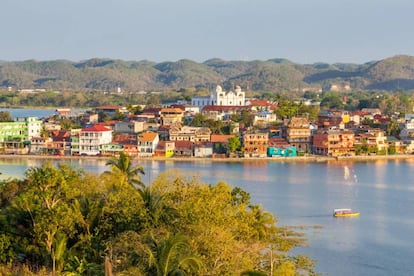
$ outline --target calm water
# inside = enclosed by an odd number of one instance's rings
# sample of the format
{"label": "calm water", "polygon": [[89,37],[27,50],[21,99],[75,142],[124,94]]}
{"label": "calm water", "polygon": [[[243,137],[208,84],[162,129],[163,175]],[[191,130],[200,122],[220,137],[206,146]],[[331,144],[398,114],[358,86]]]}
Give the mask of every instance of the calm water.
{"label": "calm water", "polygon": [[[296,249],[295,253],[307,254],[312,258],[318,260],[317,271],[325,275],[414,275],[414,161],[399,161],[392,161],[308,163],[258,162],[234,163],[210,162],[144,161],[146,175],[143,182],[148,182],[149,176],[154,177],[160,172],[170,169],[178,169],[190,176],[197,175],[207,183],[213,184],[221,180],[250,192],[254,203],[263,205],[265,209],[277,215],[280,225],[293,225],[322,226],[322,228],[306,230],[310,247]],[[10,159],[0,159],[1,177],[21,177],[28,167],[41,165],[45,160]],[[70,161],[73,166],[83,167],[86,171],[101,173],[107,169],[104,160],[74,160]],[[332,218],[332,209],[343,207],[349,207],[361,212],[361,216],[356,218]]]}

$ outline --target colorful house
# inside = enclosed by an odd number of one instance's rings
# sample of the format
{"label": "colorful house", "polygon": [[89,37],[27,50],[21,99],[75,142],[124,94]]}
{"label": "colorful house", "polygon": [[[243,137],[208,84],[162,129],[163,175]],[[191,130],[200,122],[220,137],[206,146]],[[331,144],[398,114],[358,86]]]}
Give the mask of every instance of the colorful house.
{"label": "colorful house", "polygon": [[144,132],[138,139],[138,149],[139,153],[137,154],[141,157],[149,157],[153,156],[158,143],[159,143],[159,138],[158,133],[154,132]]}
{"label": "colorful house", "polygon": [[80,131],[79,138],[79,154],[82,155],[95,156],[100,154],[101,146],[107,144],[112,144],[112,130],[100,125],[95,125],[88,128],[84,128]]}

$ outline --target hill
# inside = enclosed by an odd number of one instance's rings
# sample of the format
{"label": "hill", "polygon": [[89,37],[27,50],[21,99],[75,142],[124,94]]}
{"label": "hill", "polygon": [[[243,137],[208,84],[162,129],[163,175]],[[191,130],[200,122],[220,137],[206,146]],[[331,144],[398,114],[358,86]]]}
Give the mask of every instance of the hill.
{"label": "hill", "polygon": [[218,84],[228,87],[235,85],[241,85],[246,90],[275,92],[280,91],[329,89],[333,86],[341,88],[349,87],[354,90],[409,90],[414,89],[414,57],[410,56],[400,55],[378,61],[374,61],[361,64],[347,64],[343,63],[329,64],[325,63],[305,64],[298,64],[285,59],[277,59],[246,61],[227,61],[219,59],[212,59],[199,63],[189,60],[181,60],[174,62],[128,61],[96,58],[78,62],[73,62],[65,60],[41,61],[30,60],[15,62],[9,62],[1,61],[0,66],[0,88],[12,87],[19,89],[32,88],[43,89],[84,91],[93,90],[114,91],[119,87],[126,91],[159,91],[192,87],[203,89],[210,89]]}

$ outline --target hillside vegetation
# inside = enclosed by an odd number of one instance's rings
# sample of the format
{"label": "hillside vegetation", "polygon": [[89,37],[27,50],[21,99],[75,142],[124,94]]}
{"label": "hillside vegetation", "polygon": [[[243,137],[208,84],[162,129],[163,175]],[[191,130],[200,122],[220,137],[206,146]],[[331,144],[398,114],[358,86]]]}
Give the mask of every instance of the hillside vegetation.
{"label": "hillside vegetation", "polygon": [[124,91],[136,92],[143,91],[161,91],[185,88],[210,89],[220,84],[227,88],[238,84],[246,90],[278,92],[282,91],[307,90],[317,90],[335,85],[342,87],[347,86],[354,90],[385,90],[389,91],[414,89],[414,57],[410,56],[400,55],[378,61],[374,61],[361,64],[346,64],[342,63],[330,64],[323,63],[305,64],[298,64],[285,59],[278,59],[247,61],[227,61],[219,59],[212,59],[199,63],[189,60],[181,60],[174,62],[128,61],[96,58],[78,62],[73,62],[65,60],[41,61],[30,60],[17,62],[0,62],[0,88],[11,87],[15,89],[34,88],[52,90],[87,91],[115,91],[119,87]]}

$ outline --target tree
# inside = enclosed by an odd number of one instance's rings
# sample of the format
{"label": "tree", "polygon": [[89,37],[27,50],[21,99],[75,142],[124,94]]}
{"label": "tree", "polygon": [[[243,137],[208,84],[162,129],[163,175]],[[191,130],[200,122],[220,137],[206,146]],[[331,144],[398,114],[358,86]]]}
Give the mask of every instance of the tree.
{"label": "tree", "polygon": [[241,144],[240,139],[236,136],[234,136],[228,139],[229,150],[232,154],[233,153],[237,150],[240,149]]}
{"label": "tree", "polygon": [[344,105],[341,98],[339,94],[337,93],[329,92],[331,93],[326,93],[321,101],[320,106],[323,107],[331,109],[342,109]]}
{"label": "tree", "polygon": [[124,153],[125,152],[121,152],[118,158],[114,157],[105,164],[111,167],[111,171],[108,173],[118,177],[121,183],[127,183],[137,188],[144,188],[145,186],[141,179],[140,175],[144,175],[145,174],[144,170],[142,166],[138,165],[133,166],[132,162],[131,157]]}
{"label": "tree", "polygon": [[146,250],[149,257],[149,271],[151,275],[163,276],[174,275],[182,275],[188,273],[194,274],[195,273],[199,274],[202,268],[202,263],[200,259],[193,254],[191,254],[191,248],[186,236],[179,234],[168,235],[160,241],[156,240],[153,236],[149,236],[146,246]]}
{"label": "tree", "polygon": [[0,114],[0,122],[12,122],[14,121],[9,111],[1,111]]}

